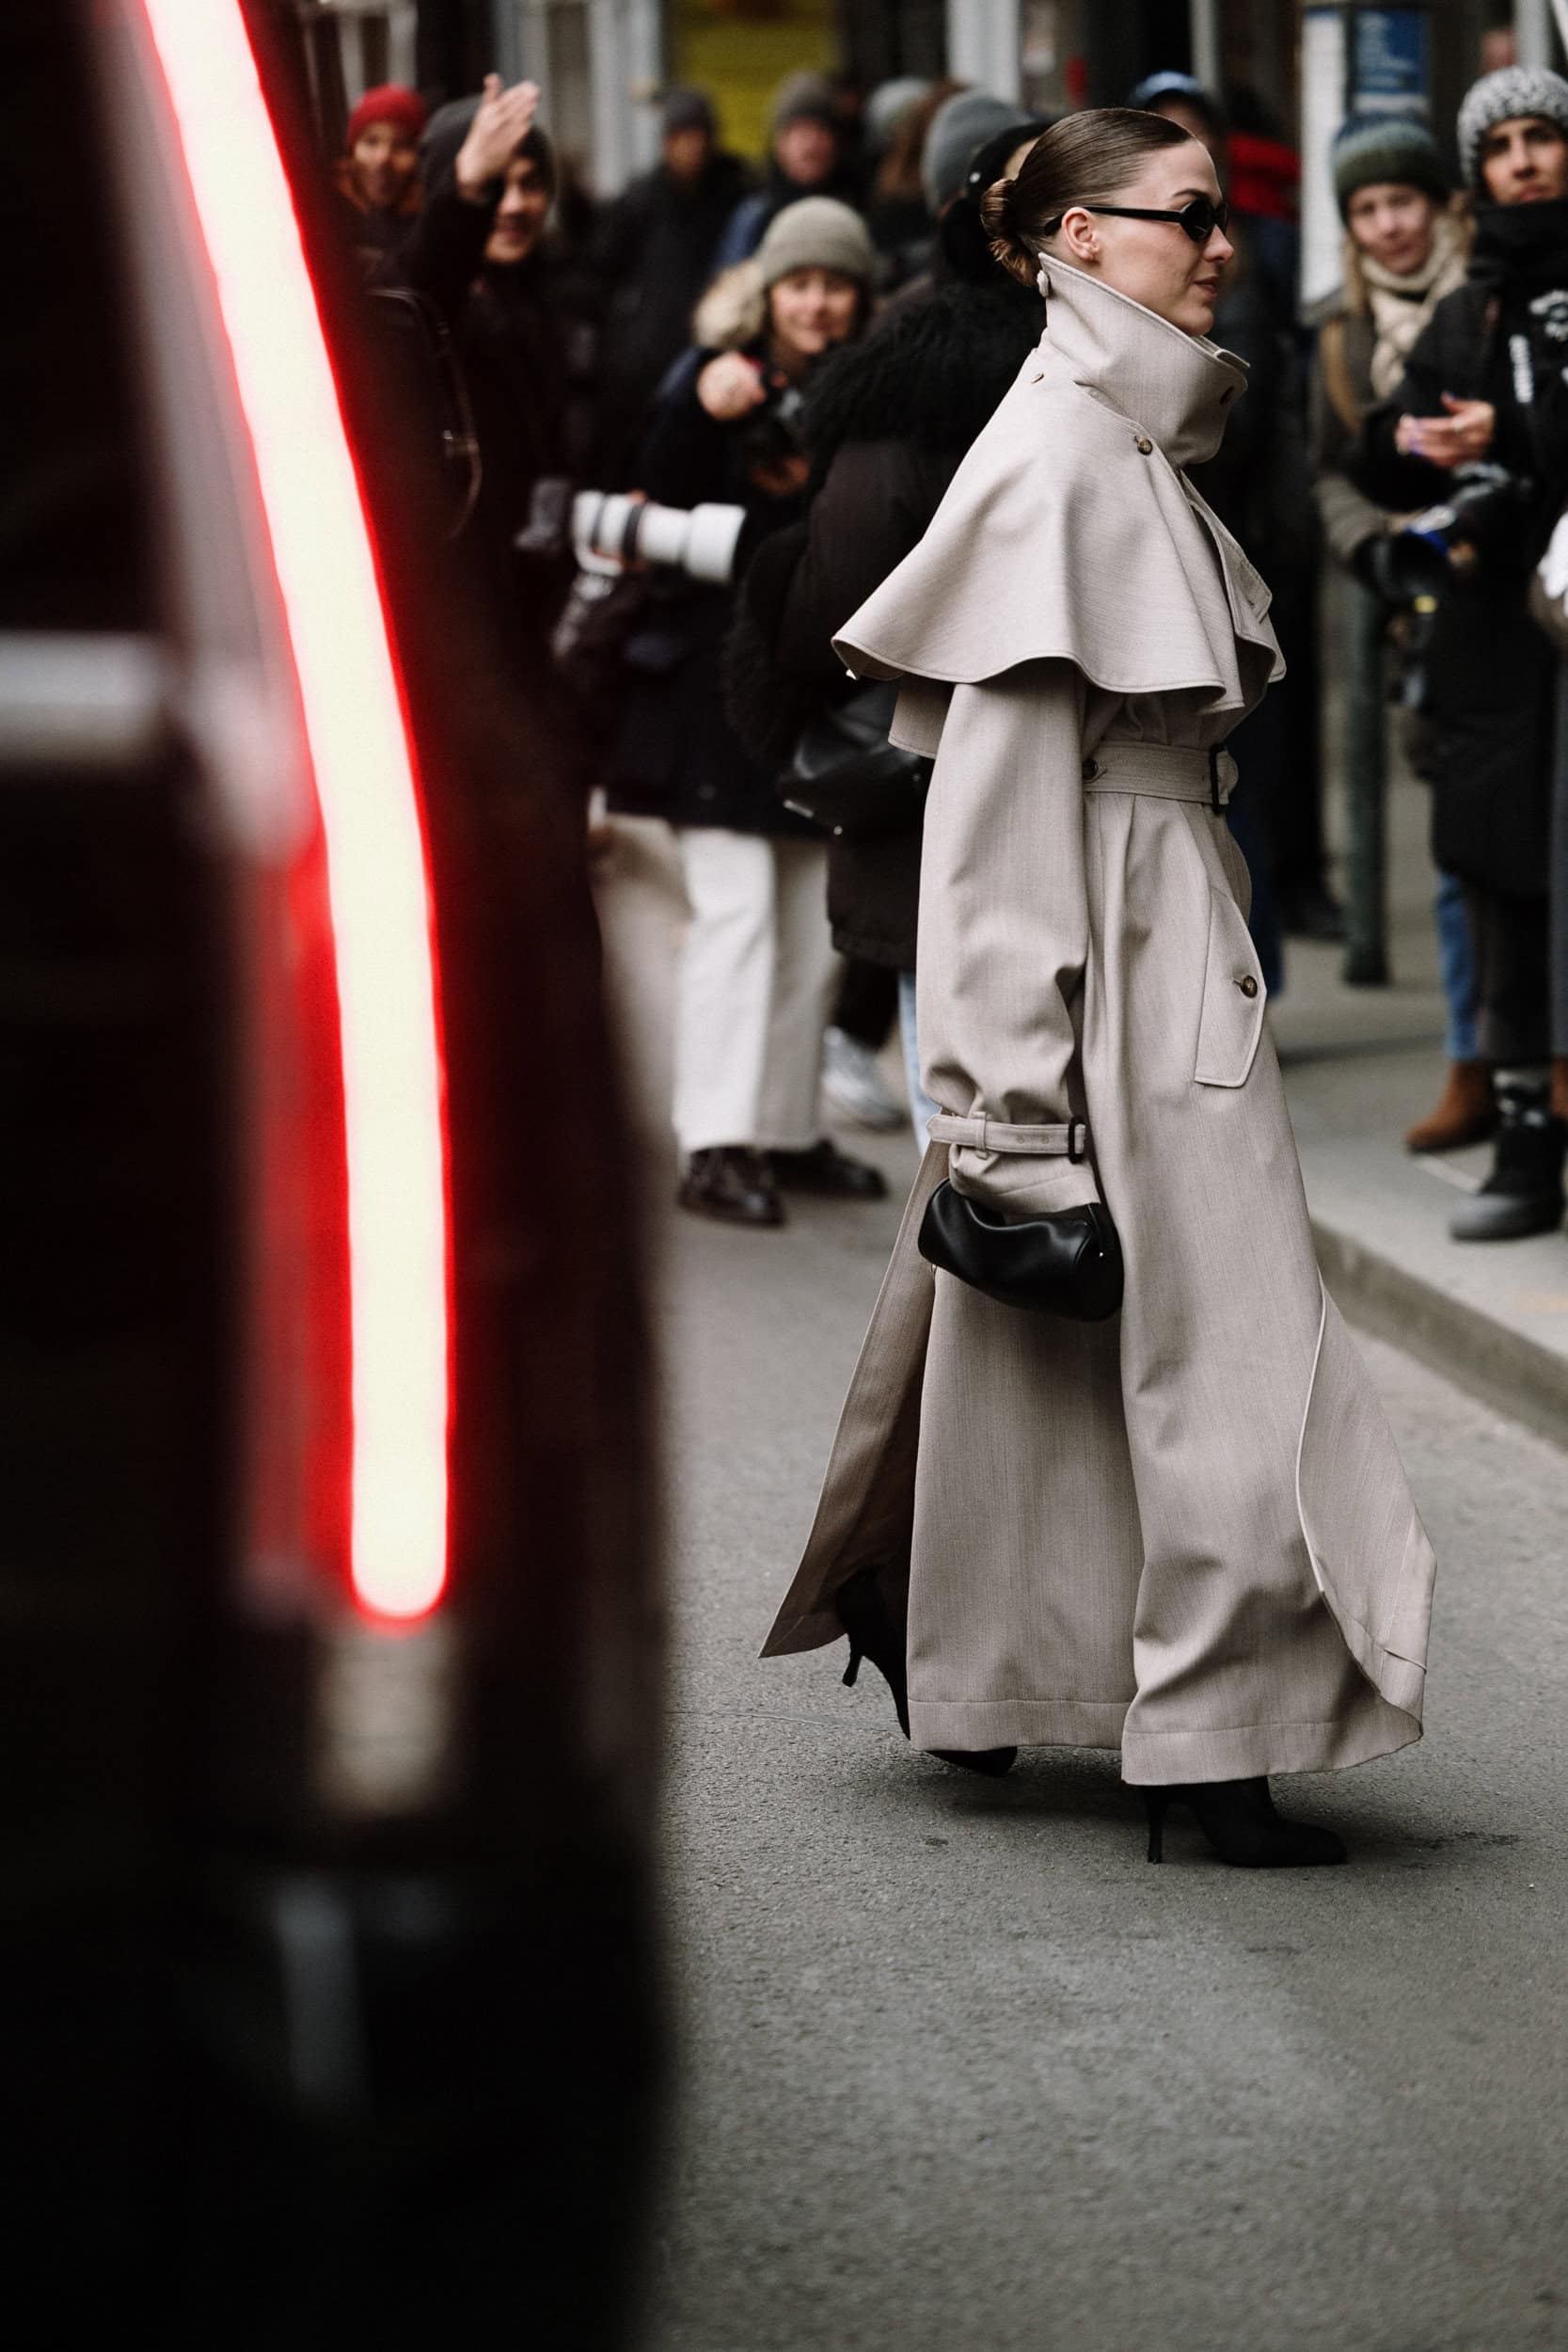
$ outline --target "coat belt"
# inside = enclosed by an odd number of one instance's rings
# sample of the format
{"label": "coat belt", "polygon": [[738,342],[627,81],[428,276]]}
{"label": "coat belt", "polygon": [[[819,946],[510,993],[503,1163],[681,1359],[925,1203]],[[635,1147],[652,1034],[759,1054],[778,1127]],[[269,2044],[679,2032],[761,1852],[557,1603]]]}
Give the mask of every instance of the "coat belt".
{"label": "coat belt", "polygon": [[1209,803],[1215,811],[1225,807],[1234,787],[1238,772],[1233,758],[1221,745],[1206,751],[1134,741],[1103,742],[1083,764],[1082,774],[1085,791],[1132,794]]}
{"label": "coat belt", "polygon": [[933,1141],[991,1152],[1049,1156],[1064,1155],[1076,1165],[1087,1157],[1088,1133],[1086,1122],[1077,1119],[1059,1124],[1014,1124],[993,1120],[981,1116],[961,1116],[942,1111],[929,1120],[927,1131]]}

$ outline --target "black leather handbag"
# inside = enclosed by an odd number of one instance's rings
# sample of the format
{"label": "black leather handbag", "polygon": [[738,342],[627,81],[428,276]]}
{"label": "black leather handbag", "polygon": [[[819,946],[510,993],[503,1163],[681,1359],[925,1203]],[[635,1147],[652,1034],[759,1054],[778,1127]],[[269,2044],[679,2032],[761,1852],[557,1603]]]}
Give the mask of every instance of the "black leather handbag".
{"label": "black leather handbag", "polygon": [[898,690],[893,681],[862,686],[847,702],[820,715],[802,729],[779,790],[786,805],[838,839],[869,840],[914,830],[920,822],[932,764],[929,758],[895,747],[888,739]]}
{"label": "black leather handbag", "polygon": [[956,1191],[946,1180],[937,1185],[924,1212],[917,1245],[923,1258],[1003,1305],[1087,1322],[1104,1320],[1117,1313],[1123,1296],[1124,1268],[1119,1240],[1108,1211],[1099,1201],[1015,1222],[1006,1221],[989,1206]]}

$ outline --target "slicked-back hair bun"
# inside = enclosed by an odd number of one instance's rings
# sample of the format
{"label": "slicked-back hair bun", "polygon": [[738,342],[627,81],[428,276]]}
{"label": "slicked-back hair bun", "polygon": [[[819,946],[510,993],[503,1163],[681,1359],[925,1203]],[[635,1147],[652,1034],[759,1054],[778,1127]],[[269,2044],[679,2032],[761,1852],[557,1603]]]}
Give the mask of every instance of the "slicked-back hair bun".
{"label": "slicked-back hair bun", "polygon": [[1191,141],[1192,134],[1164,116],[1125,108],[1087,109],[1063,118],[1036,139],[1014,176],[992,184],[981,200],[981,215],[997,262],[1026,285],[1036,284],[1042,248],[1058,229],[1064,213],[1074,206],[1111,203],[1122,197],[1153,154]]}
{"label": "slicked-back hair bun", "polygon": [[995,261],[1029,287],[1035,284],[1038,267],[1037,256],[1018,234],[1012,224],[1018,183],[1017,176],[995,182],[984,193],[980,200],[980,215]]}

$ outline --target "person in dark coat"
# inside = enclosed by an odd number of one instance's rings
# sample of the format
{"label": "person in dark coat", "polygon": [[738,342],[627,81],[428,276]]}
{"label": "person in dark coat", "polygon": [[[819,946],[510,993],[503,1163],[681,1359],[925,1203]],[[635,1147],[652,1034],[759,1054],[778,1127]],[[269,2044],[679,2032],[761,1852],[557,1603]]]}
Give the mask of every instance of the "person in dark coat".
{"label": "person in dark coat", "polygon": [[594,259],[606,296],[600,353],[598,479],[607,488],[626,486],[651,399],[668,369],[689,344],[693,310],[713,273],[716,249],[726,223],[749,187],[751,175],[739,157],[717,149],[712,103],[701,90],[675,87],[662,100],[660,161],[654,168],[632,182],[602,215],[594,236]]}
{"label": "person in dark coat", "polygon": [[[802,429],[818,485],[805,519],[764,545],[747,576],[725,659],[731,721],[758,759],[782,769],[800,731],[817,712],[855,693],[831,646],[834,633],[921,538],[962,457],[1039,339],[1040,299],[999,268],[978,226],[978,196],[1038,134],[1038,123],[1016,120],[977,150],[960,202],[974,207],[974,233],[953,209],[944,219],[944,256],[953,275],[920,301],[903,304],[824,369],[808,396]],[[836,839],[830,845],[828,899],[834,944],[845,956],[896,971],[913,1117],[920,1148],[931,1110],[920,1089],[913,993],[921,844],[921,802],[911,787],[907,823],[871,840]]]}
{"label": "person in dark coat", "polygon": [[420,148],[426,199],[381,282],[409,288],[430,302],[446,326],[467,387],[480,453],[480,487],[464,536],[489,594],[524,655],[541,644],[562,602],[571,576],[570,559],[522,555],[514,541],[529,521],[536,484],[569,472],[566,360],[542,246],[557,176],[553,150],[535,119],[540,92],[532,83],[507,88],[492,74],[481,98],[451,102],[433,117]]}
{"label": "person in dark coat", "polygon": [[1426,508],[1465,491],[1466,467],[1497,466],[1515,487],[1502,487],[1493,523],[1444,578],[1425,660],[1425,713],[1432,726],[1433,850],[1438,867],[1465,884],[1477,971],[1480,1057],[1491,1066],[1499,1119],[1492,1172],[1449,1224],[1457,1240],[1506,1239],[1556,1229],[1563,1219],[1563,1159],[1568,1137],[1568,1062],[1550,1070],[1547,886],[1558,657],[1526,612],[1528,581],[1568,490],[1568,81],[1544,69],[1509,68],[1482,78],[1465,96],[1457,121],[1462,167],[1477,198],[1475,239],[1466,283],[1442,300],[1410,354],[1402,382],[1367,421],[1356,476],[1367,494],[1396,513]]}
{"label": "person in dark coat", "polygon": [[[1336,135],[1331,153],[1335,191],[1345,228],[1342,285],[1312,313],[1317,332],[1310,419],[1316,497],[1328,549],[1342,567],[1343,761],[1350,841],[1346,980],[1355,986],[1387,981],[1386,860],[1386,738],[1391,679],[1400,677],[1401,701],[1418,675],[1408,601],[1379,582],[1391,519],[1349,476],[1367,415],[1401,381],[1411,351],[1442,299],[1465,283],[1471,230],[1467,199],[1452,196],[1436,139],[1425,125],[1401,116],[1351,116]],[[1490,1070],[1476,1058],[1474,966],[1463,886],[1452,875],[1440,875],[1433,907],[1447,1010],[1448,1074],[1439,1102],[1404,1136],[1412,1152],[1443,1152],[1490,1138],[1497,1125]],[[1407,729],[1407,744],[1419,773],[1421,729]]]}
{"label": "person in dark coat", "polygon": [[935,115],[964,87],[947,78],[929,86],[911,85],[914,92],[893,126],[885,150],[877,160],[866,204],[867,224],[881,261],[879,286],[885,294],[895,290],[929,268],[936,224],[924,180],[923,165],[928,133]]}
{"label": "person in dark coat", "polygon": [[401,243],[420,207],[420,140],[428,121],[428,109],[414,90],[393,84],[369,89],[351,111],[345,133],[344,151],[336,167],[335,182],[346,227],[367,278],[372,278]]}
{"label": "person in dark coat", "polygon": [[765,185],[741,199],[728,220],[713,259],[715,275],[755,254],[768,227],[782,210],[809,195],[828,196],[858,208],[863,193],[859,169],[846,152],[841,110],[832,84],[808,72],[789,75],[775,95],[769,124],[770,152]]}
{"label": "person in dark coat", "polygon": [[[626,643],[626,693],[607,785],[612,813],[663,817],[674,828],[691,914],[676,988],[673,1120],[686,1163],[678,1199],[689,1211],[757,1226],[783,1222],[780,1186],[847,1198],[876,1198],[885,1189],[878,1172],[841,1154],[820,1131],[818,1091],[822,1040],[836,974],[825,905],[825,847],[819,834],[782,805],[769,769],[750,757],[723,718],[719,663],[733,608],[733,592],[671,572],[655,572],[645,611]],[[720,279],[698,312],[699,346],[677,364],[661,389],[638,468],[639,485],[662,504],[734,503],[747,515],[741,554],[802,513],[808,468],[791,418],[813,365],[863,325],[875,259],[863,223],[847,207],[819,197],[788,208],[774,220],[754,261]]]}

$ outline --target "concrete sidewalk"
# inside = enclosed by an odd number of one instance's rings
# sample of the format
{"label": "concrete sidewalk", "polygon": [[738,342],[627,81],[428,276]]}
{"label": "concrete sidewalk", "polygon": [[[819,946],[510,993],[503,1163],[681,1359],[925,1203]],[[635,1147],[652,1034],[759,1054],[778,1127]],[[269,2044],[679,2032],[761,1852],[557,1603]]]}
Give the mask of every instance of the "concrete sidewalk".
{"label": "concrete sidewalk", "polygon": [[1437,1098],[1445,1068],[1426,834],[1430,803],[1425,787],[1402,771],[1390,793],[1391,988],[1350,990],[1339,981],[1340,948],[1294,940],[1288,945],[1286,990],[1270,1016],[1284,1072],[1322,1264],[1332,1291],[1354,1322],[1399,1343],[1481,1398],[1568,1446],[1568,1238],[1559,1234],[1502,1245],[1456,1244],[1446,1233],[1457,1195],[1478,1184],[1491,1159],[1485,1147],[1443,1157],[1414,1158],[1401,1149],[1402,1132]]}

